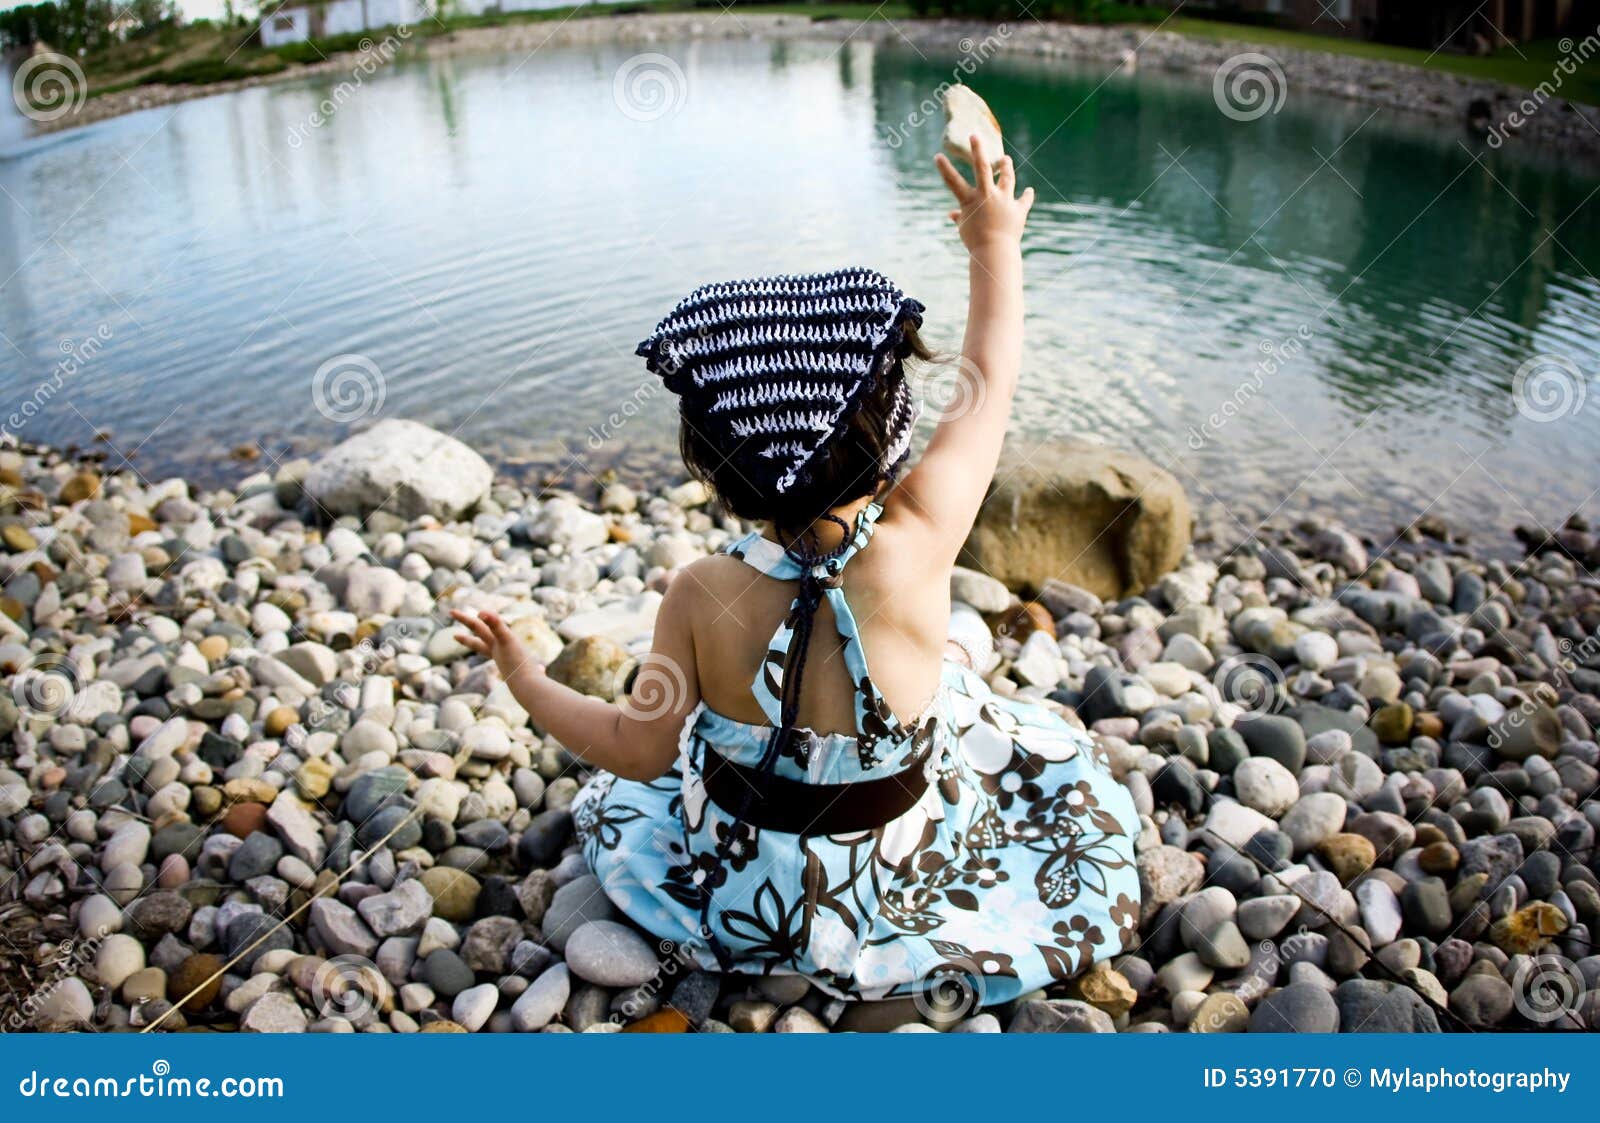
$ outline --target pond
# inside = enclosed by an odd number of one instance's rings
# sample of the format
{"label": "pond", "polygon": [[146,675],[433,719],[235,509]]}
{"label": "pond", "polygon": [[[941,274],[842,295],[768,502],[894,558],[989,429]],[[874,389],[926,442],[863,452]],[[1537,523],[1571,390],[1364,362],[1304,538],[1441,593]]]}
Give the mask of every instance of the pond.
{"label": "pond", "polygon": [[[865,263],[886,271],[927,304],[930,342],[956,348],[964,319],[965,266],[931,162],[940,122],[918,122],[918,104],[951,75],[955,60],[857,43],[740,40],[656,45],[547,49],[534,56],[463,56],[394,64],[341,89],[342,76],[242,90],[14,144],[0,160],[0,359],[1,421],[25,438],[89,446],[98,433],[149,478],[180,471],[210,483],[239,477],[228,450],[250,443],[265,451],[257,465],[311,452],[377,416],[411,417],[457,433],[502,467],[577,482],[608,467],[646,478],[673,463],[674,405],[633,356],[633,346],[683,292],[705,280]],[[1198,502],[1220,504],[1240,535],[1272,512],[1321,511],[1381,536],[1424,511],[1501,536],[1515,522],[1561,519],[1600,487],[1600,412],[1582,398],[1600,351],[1600,238],[1593,171],[1486,148],[1456,127],[1288,91],[1280,111],[1244,121],[1219,112],[1208,77],[1111,73],[1111,67],[994,59],[969,80],[993,105],[1039,199],[1027,240],[1028,340],[1014,427],[1018,441],[1071,436],[1135,448],[1174,471]]]}

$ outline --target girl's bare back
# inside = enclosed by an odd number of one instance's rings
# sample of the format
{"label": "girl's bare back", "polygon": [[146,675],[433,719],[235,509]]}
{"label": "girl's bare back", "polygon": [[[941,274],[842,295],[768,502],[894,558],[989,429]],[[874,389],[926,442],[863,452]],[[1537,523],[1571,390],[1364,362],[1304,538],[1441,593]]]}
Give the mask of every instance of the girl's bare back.
{"label": "girl's bare back", "polygon": [[[916,540],[886,516],[878,525],[870,548],[857,556],[843,574],[845,592],[860,629],[874,679],[894,714],[901,719],[916,718],[937,690],[950,608],[948,566],[920,564],[912,552]],[[736,559],[720,555],[694,562],[675,578],[674,593],[681,582],[696,603],[690,614],[696,675],[705,705],[726,717],[756,725],[767,721],[750,690],[772,637],[795,599],[796,585],[764,576]],[[807,657],[799,725],[818,733],[851,733],[855,729],[854,692],[830,606],[819,607]],[[857,504],[839,511],[849,521]]]}

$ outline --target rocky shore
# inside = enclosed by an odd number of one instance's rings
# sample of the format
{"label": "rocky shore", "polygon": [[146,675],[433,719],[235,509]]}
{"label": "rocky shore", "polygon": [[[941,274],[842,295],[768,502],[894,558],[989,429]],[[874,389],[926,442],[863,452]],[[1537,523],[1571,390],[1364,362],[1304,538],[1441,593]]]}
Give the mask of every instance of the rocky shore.
{"label": "rocky shore", "polygon": [[[1237,40],[1213,41],[1153,29],[1150,25],[1088,26],[1032,21],[1006,25],[947,20],[814,20],[804,16],[729,10],[715,14],[632,14],[465,29],[405,44],[405,57],[436,57],[491,52],[531,54],[548,46],[606,43],[647,45],[671,41],[750,38],[864,42],[903,45],[950,58],[971,57],[979,64],[993,54],[1113,62],[1130,73],[1140,67],[1193,74],[1210,81],[1220,68],[1246,51],[1269,57],[1281,71],[1281,90],[1250,89],[1248,77],[1239,96],[1322,95],[1465,126],[1470,116],[1482,128],[1497,132],[1500,143],[1546,147],[1560,151],[1600,153],[1600,109],[1573,104],[1557,95],[1530,112],[1520,107],[1532,94],[1528,90],[1385,61],[1250,44],[1250,28],[1238,27]],[[372,59],[353,51],[255,78],[209,85],[141,86],[89,99],[74,112],[35,127],[43,134],[129,113],[250,87],[317,76],[348,76],[359,68],[365,73],[388,64],[380,32],[375,32]]]}
{"label": "rocky shore", "polygon": [[962,569],[952,582],[978,663],[998,689],[1050,700],[1094,733],[1142,813],[1138,860],[1144,892],[1140,946],[1058,990],[982,1011],[940,998],[845,1007],[796,979],[735,980],[694,971],[615,914],[576,849],[569,806],[586,772],[529,721],[487,666],[452,640],[447,607],[495,607],[570,685],[610,697],[644,643],[672,573],[735,533],[694,483],[640,495],[614,483],[587,495],[533,494],[500,481],[471,450],[420,425],[387,420],[312,462],[287,463],[206,495],[31,447],[0,448],[0,908],[0,1028],[299,1031],[1420,1031],[1600,1028],[1600,883],[1595,837],[1600,821],[1600,591],[1596,539],[1581,525],[1526,535],[1531,552],[1515,564],[1474,559],[1447,540],[1414,533],[1381,556],[1337,524],[1311,517],[1225,554],[1204,543],[1143,587],[1106,596],[1053,579],[1019,597],[992,577]]}

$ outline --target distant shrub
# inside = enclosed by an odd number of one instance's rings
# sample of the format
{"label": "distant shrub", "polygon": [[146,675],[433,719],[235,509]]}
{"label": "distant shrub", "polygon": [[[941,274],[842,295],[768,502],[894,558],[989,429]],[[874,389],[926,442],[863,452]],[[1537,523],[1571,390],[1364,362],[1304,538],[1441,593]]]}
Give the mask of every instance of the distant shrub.
{"label": "distant shrub", "polygon": [[143,78],[140,84],[200,85],[245,79],[282,70],[286,64],[277,59],[265,59],[246,64],[215,58],[203,58],[189,61],[153,72]]}
{"label": "distant shrub", "polygon": [[1025,15],[1040,19],[1054,19],[1085,23],[1150,22],[1158,21],[1171,13],[1166,9],[1148,5],[1115,3],[1110,0],[1040,0],[1027,5],[1018,0],[908,0],[909,9],[917,16],[938,15],[948,17],[990,20],[1020,18]]}
{"label": "distant shrub", "polygon": [[333,54],[359,50],[363,42],[377,42],[383,34],[378,31],[361,32],[284,44],[271,49],[273,54],[286,63],[297,64],[308,64],[318,62]]}

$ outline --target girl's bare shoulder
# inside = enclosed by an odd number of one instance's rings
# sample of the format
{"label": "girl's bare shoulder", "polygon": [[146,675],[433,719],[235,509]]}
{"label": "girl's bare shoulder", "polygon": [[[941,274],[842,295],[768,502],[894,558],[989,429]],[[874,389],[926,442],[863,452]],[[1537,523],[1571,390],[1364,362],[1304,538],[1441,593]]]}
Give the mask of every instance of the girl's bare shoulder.
{"label": "girl's bare shoulder", "polygon": [[712,604],[724,604],[740,595],[762,578],[758,572],[738,559],[724,554],[714,554],[696,560],[681,568],[672,579],[669,594],[691,608]]}

